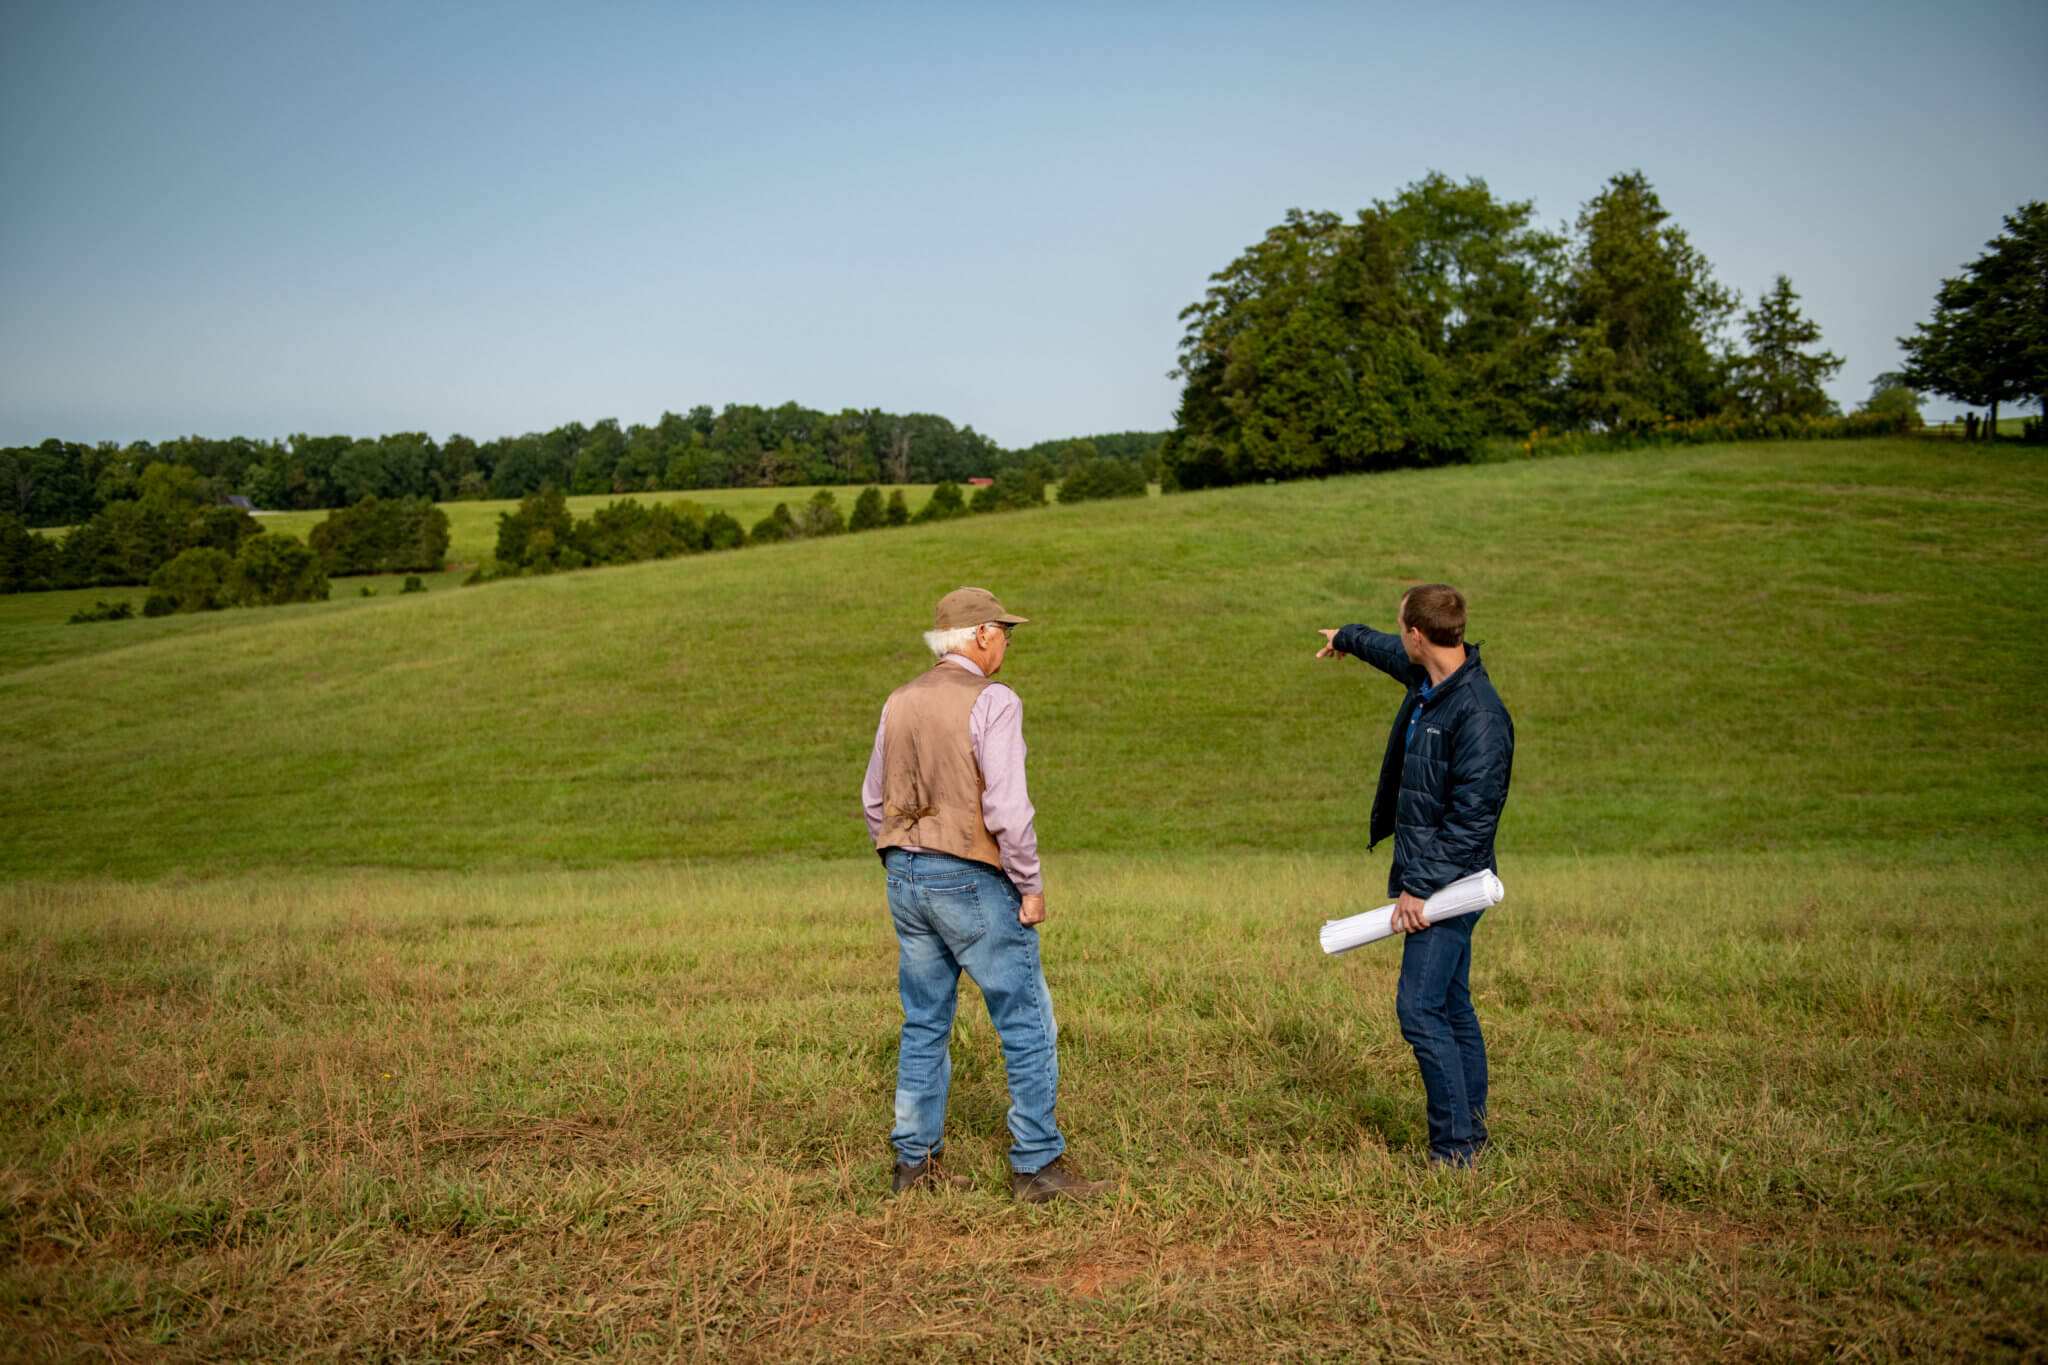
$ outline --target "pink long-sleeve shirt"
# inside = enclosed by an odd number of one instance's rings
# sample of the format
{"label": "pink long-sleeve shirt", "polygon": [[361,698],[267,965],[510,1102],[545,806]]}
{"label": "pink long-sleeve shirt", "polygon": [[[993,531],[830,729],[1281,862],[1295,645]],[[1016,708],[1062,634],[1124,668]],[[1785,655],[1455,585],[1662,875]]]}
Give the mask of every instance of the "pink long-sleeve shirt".
{"label": "pink long-sleeve shirt", "polygon": [[[1022,703],[1015,691],[998,681],[983,689],[968,718],[970,741],[984,781],[982,821],[997,845],[1002,869],[1022,894],[1042,894],[1043,884],[1034,826],[1035,810],[1028,796],[1025,771],[1026,747],[1022,734]],[[883,791],[883,749],[886,720],[886,705],[877,730],[862,789],[863,807],[871,841],[879,838],[885,811]],[[973,662],[957,654],[947,654],[942,661],[982,676],[982,672]],[[908,845],[909,851],[925,851]]]}

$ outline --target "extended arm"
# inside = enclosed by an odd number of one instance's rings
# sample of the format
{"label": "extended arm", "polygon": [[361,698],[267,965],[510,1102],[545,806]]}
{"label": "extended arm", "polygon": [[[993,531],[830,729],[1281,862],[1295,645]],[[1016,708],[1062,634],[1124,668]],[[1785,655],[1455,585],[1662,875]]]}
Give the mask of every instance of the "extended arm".
{"label": "extended arm", "polygon": [[1322,629],[1327,644],[1316,654],[1318,658],[1336,657],[1343,654],[1350,654],[1379,669],[1405,684],[1410,683],[1412,671],[1417,667],[1408,657],[1399,636],[1375,630],[1364,625],[1352,624],[1336,629]]}

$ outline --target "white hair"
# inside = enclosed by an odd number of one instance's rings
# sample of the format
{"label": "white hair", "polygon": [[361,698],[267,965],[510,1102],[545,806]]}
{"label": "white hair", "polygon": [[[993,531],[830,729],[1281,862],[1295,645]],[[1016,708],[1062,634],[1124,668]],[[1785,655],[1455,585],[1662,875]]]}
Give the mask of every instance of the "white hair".
{"label": "white hair", "polygon": [[973,641],[983,625],[993,625],[997,623],[990,622],[980,625],[946,629],[937,629],[925,632],[923,638],[935,657],[942,658],[947,654],[960,652]]}

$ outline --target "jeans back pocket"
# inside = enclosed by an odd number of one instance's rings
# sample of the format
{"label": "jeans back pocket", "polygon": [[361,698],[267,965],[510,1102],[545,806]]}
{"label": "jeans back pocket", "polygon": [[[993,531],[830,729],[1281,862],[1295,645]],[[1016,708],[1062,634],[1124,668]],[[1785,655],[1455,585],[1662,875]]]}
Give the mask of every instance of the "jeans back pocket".
{"label": "jeans back pocket", "polygon": [[955,954],[978,941],[988,930],[988,919],[978,887],[973,879],[965,879],[957,883],[927,884],[920,888],[930,921]]}

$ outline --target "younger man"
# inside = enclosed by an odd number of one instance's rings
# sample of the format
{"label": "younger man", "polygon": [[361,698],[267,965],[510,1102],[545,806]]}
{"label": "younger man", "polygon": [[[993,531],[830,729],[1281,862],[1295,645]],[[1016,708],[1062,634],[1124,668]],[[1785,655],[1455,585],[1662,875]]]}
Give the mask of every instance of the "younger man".
{"label": "younger man", "polygon": [[1442,583],[1411,587],[1400,601],[1394,635],[1356,624],[1322,631],[1325,641],[1316,658],[1352,655],[1384,671],[1407,688],[1392,728],[1370,817],[1369,849],[1391,833],[1395,841],[1387,894],[1395,896],[1394,927],[1407,933],[1395,1007],[1404,1038],[1411,1044],[1423,1078],[1432,1163],[1454,1167],[1471,1166],[1486,1146],[1487,1073],[1484,1041],[1469,994],[1471,938],[1483,911],[1428,925],[1422,907],[1430,896],[1458,878],[1495,867],[1494,836],[1509,786],[1513,748],[1513,723],[1480,662],[1478,648],[1465,645],[1466,602],[1456,589]]}

